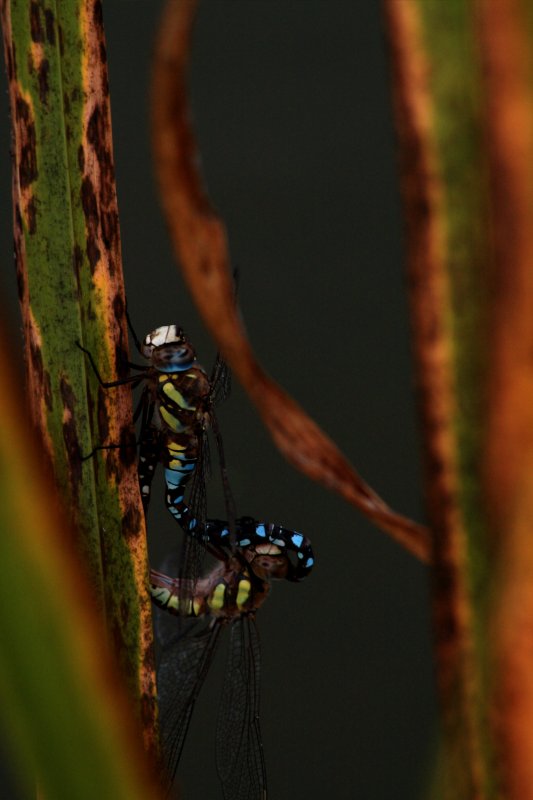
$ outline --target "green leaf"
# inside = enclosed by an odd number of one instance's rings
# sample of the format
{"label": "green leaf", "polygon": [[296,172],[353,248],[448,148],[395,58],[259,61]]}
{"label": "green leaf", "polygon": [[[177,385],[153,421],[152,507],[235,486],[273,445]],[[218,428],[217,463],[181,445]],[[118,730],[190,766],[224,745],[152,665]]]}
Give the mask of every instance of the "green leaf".
{"label": "green leaf", "polygon": [[7,743],[24,767],[26,778],[32,767],[46,798],[138,798],[157,797],[157,790],[147,771],[136,725],[110,653],[101,618],[73,547],[71,533],[59,511],[55,492],[36,453],[36,438],[29,436],[23,403],[16,396],[16,385],[2,352],[0,358],[0,559],[3,568],[0,589],[0,702]]}

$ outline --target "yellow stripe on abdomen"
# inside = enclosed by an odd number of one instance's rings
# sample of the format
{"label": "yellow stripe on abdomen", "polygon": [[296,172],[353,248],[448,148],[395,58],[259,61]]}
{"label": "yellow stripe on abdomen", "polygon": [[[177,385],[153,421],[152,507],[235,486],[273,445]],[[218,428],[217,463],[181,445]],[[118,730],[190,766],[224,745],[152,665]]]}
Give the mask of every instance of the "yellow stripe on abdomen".
{"label": "yellow stripe on abdomen", "polygon": [[226,590],[226,583],[218,583],[207,602],[210,609],[214,611],[218,611],[222,609],[224,605]]}
{"label": "yellow stripe on abdomen", "polygon": [[251,592],[251,583],[248,579],[243,579],[239,581],[236,602],[237,608],[241,611],[245,609],[246,605],[249,601]]}

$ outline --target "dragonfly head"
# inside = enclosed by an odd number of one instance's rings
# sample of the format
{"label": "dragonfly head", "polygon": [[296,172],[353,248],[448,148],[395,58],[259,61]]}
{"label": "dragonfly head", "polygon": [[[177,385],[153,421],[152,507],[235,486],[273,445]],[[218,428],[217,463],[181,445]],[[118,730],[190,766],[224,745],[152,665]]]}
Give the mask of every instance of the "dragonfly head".
{"label": "dragonfly head", "polygon": [[150,360],[155,368],[162,372],[184,371],[190,368],[196,359],[195,351],[181,328],[175,325],[165,325],[157,328],[145,336],[141,348],[143,356]]}
{"label": "dragonfly head", "polygon": [[256,576],[264,580],[275,579],[284,579],[287,575],[290,565],[287,556],[275,545],[271,543],[258,544],[254,547],[247,547],[243,549],[243,553],[250,566],[250,568]]}

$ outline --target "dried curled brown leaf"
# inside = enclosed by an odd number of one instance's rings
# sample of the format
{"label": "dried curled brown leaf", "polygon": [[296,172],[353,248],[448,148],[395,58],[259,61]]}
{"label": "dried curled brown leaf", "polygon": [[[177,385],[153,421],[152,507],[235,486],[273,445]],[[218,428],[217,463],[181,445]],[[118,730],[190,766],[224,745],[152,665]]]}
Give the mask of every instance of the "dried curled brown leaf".
{"label": "dried curled brown leaf", "polygon": [[191,125],[186,83],[190,36],[196,4],[195,0],[169,0],[164,10],[155,47],[152,92],[152,131],[155,160],[163,206],[176,253],[197,306],[230,366],[252,399],[278,447],[290,463],[309,477],[338,493],[417,557],[425,561],[430,561],[430,539],[426,528],[394,512],[361,478],[335,445],[280,386],[267,375],[258,362],[247,339],[235,308],[225,228],[212,209],[197,168],[197,149]]}

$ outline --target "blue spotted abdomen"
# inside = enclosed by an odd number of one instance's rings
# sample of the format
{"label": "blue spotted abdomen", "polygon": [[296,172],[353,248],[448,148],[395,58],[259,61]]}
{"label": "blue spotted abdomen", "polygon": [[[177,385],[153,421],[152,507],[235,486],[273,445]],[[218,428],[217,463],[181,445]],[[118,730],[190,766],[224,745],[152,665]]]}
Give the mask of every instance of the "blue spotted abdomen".
{"label": "blue spotted abdomen", "polygon": [[188,507],[184,501],[186,487],[196,468],[198,460],[198,439],[194,436],[183,436],[167,437],[164,449],[165,479],[166,487],[165,501],[168,509],[181,526],[188,530],[192,521]]}

